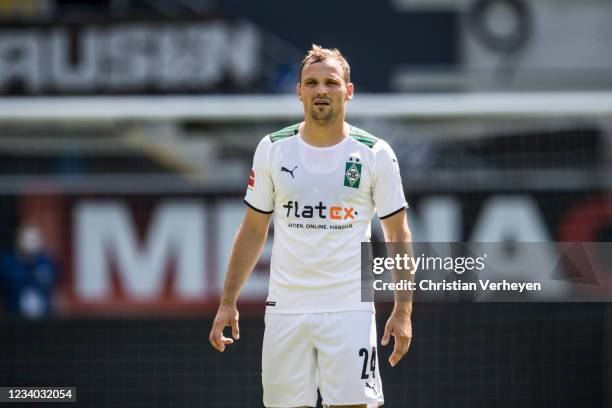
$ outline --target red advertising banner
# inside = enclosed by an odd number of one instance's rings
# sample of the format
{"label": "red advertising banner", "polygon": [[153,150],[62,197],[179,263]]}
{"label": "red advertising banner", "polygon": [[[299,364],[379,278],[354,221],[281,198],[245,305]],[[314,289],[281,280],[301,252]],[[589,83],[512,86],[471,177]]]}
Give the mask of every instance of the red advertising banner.
{"label": "red advertising banner", "polygon": [[[223,286],[225,273],[234,236],[246,210],[240,195],[176,194],[58,194],[30,195],[26,194],[21,197],[20,211],[23,219],[39,226],[48,251],[57,259],[60,271],[56,299],[59,312],[66,314],[154,314],[204,312],[211,313],[215,310]],[[592,242],[605,240],[612,224],[612,198],[598,193],[542,193],[534,194],[436,194],[419,196],[410,200],[409,220],[415,241],[448,242],[472,241],[483,242],[498,242],[502,241],[533,242],[574,241]],[[246,310],[262,310],[267,293],[271,243],[270,238],[258,263],[239,299],[248,306]],[[373,241],[380,237],[375,223]]]}

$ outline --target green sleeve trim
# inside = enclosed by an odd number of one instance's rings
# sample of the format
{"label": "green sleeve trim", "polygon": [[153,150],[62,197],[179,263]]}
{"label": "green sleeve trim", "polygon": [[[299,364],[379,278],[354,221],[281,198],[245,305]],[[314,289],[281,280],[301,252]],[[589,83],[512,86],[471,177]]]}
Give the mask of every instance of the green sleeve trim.
{"label": "green sleeve trim", "polygon": [[371,134],[361,129],[351,126],[350,137],[363,144],[370,148],[374,146],[379,139]]}
{"label": "green sleeve trim", "polygon": [[278,131],[274,132],[269,135],[270,138],[272,143],[295,135],[298,133],[299,123],[298,123],[282,129]]}

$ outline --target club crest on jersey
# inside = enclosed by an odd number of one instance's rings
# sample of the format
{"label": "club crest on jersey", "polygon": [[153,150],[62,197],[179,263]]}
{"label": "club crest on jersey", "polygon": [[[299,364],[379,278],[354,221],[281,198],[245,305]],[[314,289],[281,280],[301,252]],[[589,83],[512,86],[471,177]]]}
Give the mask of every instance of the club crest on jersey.
{"label": "club crest on jersey", "polygon": [[344,186],[349,187],[355,188],[359,188],[361,176],[362,164],[358,162],[360,160],[351,158],[346,163],[345,169],[344,180]]}

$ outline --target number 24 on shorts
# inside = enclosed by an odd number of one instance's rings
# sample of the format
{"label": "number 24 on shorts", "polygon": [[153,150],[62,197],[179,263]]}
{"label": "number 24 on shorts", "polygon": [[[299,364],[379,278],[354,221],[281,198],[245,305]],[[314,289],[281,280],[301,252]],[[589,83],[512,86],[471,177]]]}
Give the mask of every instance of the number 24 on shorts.
{"label": "number 24 on shorts", "polygon": [[359,356],[364,358],[363,362],[363,366],[362,370],[361,379],[369,379],[369,376],[367,372],[368,361],[369,361],[370,371],[373,379],[375,377],[376,365],[376,347],[372,347],[371,352],[371,357],[369,360],[369,354],[368,349],[362,347],[359,351]]}

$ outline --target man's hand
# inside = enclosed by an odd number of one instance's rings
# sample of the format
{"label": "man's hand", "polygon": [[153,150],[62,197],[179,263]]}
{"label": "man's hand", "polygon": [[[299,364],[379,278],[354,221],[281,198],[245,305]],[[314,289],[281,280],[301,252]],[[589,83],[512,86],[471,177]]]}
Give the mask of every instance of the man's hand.
{"label": "man's hand", "polygon": [[412,338],[412,331],[410,313],[394,311],[386,322],[385,329],[381,344],[385,347],[389,342],[390,336],[395,337],[395,342],[393,352],[389,358],[389,362],[393,368],[407,352]]}
{"label": "man's hand", "polygon": [[[220,352],[225,351],[225,346],[233,343],[234,341],[239,339],[239,327],[238,323],[239,319],[239,314],[235,305],[230,306],[224,305],[220,305],[215,318],[213,324],[209,337],[209,340],[212,346]],[[224,327],[231,326],[232,335],[233,339],[224,337],[223,333]]]}
{"label": "man's hand", "polygon": [[[221,352],[225,351],[225,346],[230,344],[239,339],[239,328],[238,324],[239,316],[236,304],[240,291],[254,267],[261,253],[266,240],[271,214],[263,214],[248,207],[244,220],[239,229],[233,244],[226,277],[219,308],[215,317],[209,337],[209,341],[214,348]],[[231,326],[233,339],[224,337],[223,331],[226,326]]]}

